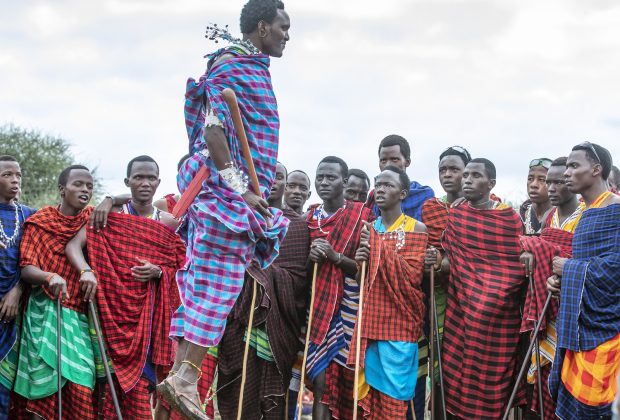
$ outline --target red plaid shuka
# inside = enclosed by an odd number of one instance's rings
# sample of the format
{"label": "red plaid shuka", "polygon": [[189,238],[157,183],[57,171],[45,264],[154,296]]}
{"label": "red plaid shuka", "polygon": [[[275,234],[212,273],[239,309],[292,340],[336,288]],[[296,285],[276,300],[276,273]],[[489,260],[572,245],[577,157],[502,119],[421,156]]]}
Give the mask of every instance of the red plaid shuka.
{"label": "red plaid shuka", "polygon": [[[95,420],[97,417],[95,395],[92,390],[86,387],[67,381],[62,390],[63,420]],[[13,406],[10,413],[9,418],[15,420],[31,420],[33,413],[45,420],[54,420],[58,418],[58,397],[56,393],[44,398],[32,400],[29,400],[18,394],[12,392]]]}
{"label": "red plaid shuka", "polygon": [[526,280],[523,267],[519,260],[521,249],[519,238],[523,230],[523,225],[518,215],[510,208],[487,210],[472,209],[466,202],[451,209],[442,245],[450,260],[450,273],[443,345],[443,362],[446,405],[449,412],[464,418],[502,418],[513,385],[518,355],[519,331],[521,321],[520,305]]}
{"label": "red plaid shuka", "polygon": [[[417,342],[421,335],[425,311],[424,296],[421,288],[427,239],[427,234],[410,232],[405,233],[405,244],[399,251],[396,246],[397,239],[388,237],[392,233],[380,234],[371,228],[370,233],[370,255],[364,293],[364,301],[362,323],[361,366],[363,367],[364,354],[369,340]],[[357,330],[357,325],[354,331],[347,363],[355,366],[355,349]]]}
{"label": "red plaid shuka", "polygon": [[[555,256],[570,258],[572,251],[572,242],[573,234],[561,229],[546,227],[542,231],[540,236],[522,236],[520,239],[523,250],[532,253],[535,259],[534,268],[532,276],[533,288],[528,288],[525,301],[521,328],[521,332],[532,331],[542,311],[547,297],[546,280],[553,274],[552,261]],[[548,310],[540,328],[540,336],[544,337],[548,320],[556,320],[558,308],[558,300],[552,299]]]}
{"label": "red plaid shuka", "polygon": [[434,246],[435,248],[442,249],[441,240],[442,235],[447,225],[449,211],[450,205],[437,198],[431,198],[424,203],[422,209],[422,221],[427,228],[428,238],[428,244]]}
{"label": "red plaid shuka", "polygon": [[[67,258],[65,252],[65,246],[79,231],[88,221],[92,207],[87,207],[77,215],[72,217],[63,215],[57,208],[49,206],[39,210],[24,223],[24,234],[20,246],[20,267],[31,265],[35,266],[44,271],[55,273],[66,280],[69,299],[62,299],[62,305],[80,313],[86,313],[86,305],[81,294],[79,281],[80,277],[80,272],[74,268]],[[51,299],[52,295],[45,284],[42,288]]]}
{"label": "red plaid shuka", "polygon": [[[130,391],[140,379],[150,345],[153,364],[167,366],[173,363],[173,344],[168,335],[172,315],[180,303],[175,277],[176,272],[184,262],[185,250],[181,241],[173,231],[157,221],[126,214],[111,213],[106,228],[98,231],[87,229],[87,247],[92,268],[96,271],[99,281],[97,292],[97,300],[102,329],[118,381],[125,392]],[[130,268],[141,264],[137,259],[143,259],[160,267],[163,271],[160,279],[156,281],[141,282],[133,279]]]}
{"label": "red plaid shuka", "polygon": [[[405,245],[400,249],[396,248],[397,239],[389,237],[390,233],[381,235],[371,228],[370,235],[370,256],[368,264],[368,272],[365,284],[360,359],[360,367],[364,367],[365,353],[370,340],[400,341],[417,342],[421,335],[425,311],[424,296],[421,288],[427,239],[427,234],[409,232],[405,233]],[[405,418],[409,402],[394,399],[372,388],[369,394],[359,402],[371,419]],[[347,363],[354,367],[357,335],[357,323],[354,331]]]}
{"label": "red plaid shuka", "polygon": [[[341,253],[348,258],[354,259],[359,243],[360,233],[363,226],[362,221],[371,221],[375,219],[371,209],[364,207],[364,203],[351,202],[347,201],[344,208],[340,209],[328,218],[321,221],[322,233],[313,215],[319,204],[312,205],[309,209],[307,221],[310,232],[311,241],[320,238],[326,239],[331,245],[335,252]],[[315,344],[320,345],[325,339],[333,316],[343,295],[344,287],[344,272],[331,262],[327,261],[319,266],[316,280],[315,303],[313,309],[313,320],[310,338]]]}

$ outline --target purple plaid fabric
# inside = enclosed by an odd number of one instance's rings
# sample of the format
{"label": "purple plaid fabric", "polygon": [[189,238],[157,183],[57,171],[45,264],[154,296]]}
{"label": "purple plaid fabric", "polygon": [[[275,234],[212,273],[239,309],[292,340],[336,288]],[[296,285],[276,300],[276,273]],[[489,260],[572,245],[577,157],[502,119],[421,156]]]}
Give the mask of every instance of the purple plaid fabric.
{"label": "purple plaid fabric", "polygon": [[[206,103],[223,124],[232,159],[245,174],[249,174],[247,163],[243,158],[230,113],[221,93],[224,88],[231,88],[236,94],[262,193],[266,196],[274,179],[278,144],[279,121],[275,97],[272,90],[269,69],[269,58],[265,55],[247,55],[234,48],[219,51],[211,55],[207,71],[199,80],[189,79],[186,92],[185,117],[191,156],[179,171],[178,184],[181,193],[185,190],[203,164],[211,170],[209,176],[187,213],[180,231],[187,244],[186,265],[176,274],[182,303],[172,320],[171,336],[182,337],[195,344],[207,347],[217,345],[221,339],[228,315],[242,288],[245,269],[254,258],[264,269],[277,257],[280,243],[286,233],[288,221],[279,210],[271,209],[273,216],[270,227],[263,217],[252,210],[238,193],[230,189],[220,176],[212,160],[201,153],[206,147],[204,134]],[[228,54],[226,59],[218,60],[224,54]]]}

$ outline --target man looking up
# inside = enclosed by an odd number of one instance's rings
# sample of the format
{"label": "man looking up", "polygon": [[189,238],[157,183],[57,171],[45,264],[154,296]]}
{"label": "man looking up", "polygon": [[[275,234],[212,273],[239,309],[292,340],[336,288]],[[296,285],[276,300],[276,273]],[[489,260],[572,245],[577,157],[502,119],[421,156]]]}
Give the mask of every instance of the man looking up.
{"label": "man looking up", "polygon": [[[151,419],[150,390],[157,382],[157,374],[161,377],[170,369],[174,357],[172,343],[168,335],[171,316],[180,303],[175,277],[177,271],[184,263],[184,246],[173,230],[178,224],[171,215],[154,207],[153,199],[160,182],[158,165],[151,157],[142,155],[132,159],[127,166],[126,186],[130,188],[132,198],[125,205],[112,209],[124,215],[109,215],[105,229],[98,231],[84,227],[66,246],[67,257],[83,277],[97,275],[104,279],[99,283],[97,302],[108,352],[114,368],[114,376],[120,388],[119,399],[123,418]],[[110,390],[106,387],[103,410],[104,418],[111,418],[115,416]],[[83,247],[87,249],[89,258],[87,263]]]}
{"label": "man looking up", "polygon": [[287,174],[287,170],[285,166],[281,163],[277,161],[276,168],[276,175],[274,181],[271,186],[269,196],[267,200],[269,207],[277,208],[281,210],[283,207],[282,203],[283,195],[286,184]]}
{"label": "man looking up", "polygon": [[306,173],[300,170],[296,170],[289,173],[287,177],[287,180],[284,192],[284,201],[287,208],[291,208],[299,215],[303,214],[303,207],[311,195],[311,184],[310,179]]}
{"label": "man looking up", "polygon": [[345,200],[365,203],[367,199],[369,188],[370,190],[370,181],[366,173],[359,169],[349,169],[348,173],[347,182],[344,192],[344,196]]}
{"label": "man looking up", "polygon": [[523,227],[518,215],[508,206],[491,199],[490,194],[496,183],[496,172],[494,164],[487,159],[477,158],[471,160],[464,169],[462,179],[464,201],[451,209],[442,243],[450,265],[450,272],[442,351],[446,407],[447,412],[460,418],[477,418],[494,419],[501,418],[505,410],[513,383],[518,353],[519,331],[521,320],[520,308],[525,278],[523,267],[519,260],[521,249],[519,240]]}
{"label": "man looking up", "polygon": [[[20,191],[22,173],[18,160],[11,156],[3,155],[0,158],[0,360],[4,360],[14,347],[16,343],[18,334],[16,322],[16,318],[19,312],[21,295],[24,287],[20,281],[19,254],[19,248],[23,233],[23,227],[25,220],[33,214],[35,210],[18,203],[16,199]],[[11,399],[10,391],[13,385],[15,371],[10,375],[0,375],[0,418],[8,418]],[[1,369],[0,372],[7,372],[7,369]]]}
{"label": "man looking up", "polygon": [[357,264],[353,258],[359,245],[360,232],[364,222],[374,218],[372,212],[361,203],[345,201],[343,194],[349,168],[343,160],[334,156],[329,156],[322,159],[316,170],[315,188],[323,203],[310,206],[307,216],[307,220],[310,231],[311,245],[309,262],[318,264],[314,307],[310,309],[313,314],[313,319],[308,346],[307,373],[314,385],[313,389],[314,395],[313,418],[319,420],[334,418],[350,418],[352,414],[354,371],[347,365],[350,343],[356,315],[359,295],[359,286],[355,278],[357,274]]}
{"label": "man looking up", "polygon": [[24,404],[17,404],[20,408],[18,417],[29,416],[50,420],[57,418],[57,375],[57,320],[56,299],[62,299],[62,389],[62,400],[64,418],[71,419],[94,419],[96,415],[93,402],[93,390],[95,382],[95,369],[93,349],[90,336],[87,312],[87,301],[94,298],[98,283],[93,276],[81,276],[80,272],[71,265],[65,254],[65,246],[87,222],[92,208],[87,206],[92,196],[93,188],[93,179],[88,169],[80,165],[72,165],[62,171],[57,180],[62,203],[57,207],[44,207],[25,222],[24,233],[20,248],[20,262],[22,279],[33,286],[23,318],[23,324],[14,392],[25,399]]}
{"label": "man looking up", "polygon": [[531,234],[539,233],[543,226],[544,222],[544,215],[551,207],[545,182],[548,170],[551,164],[551,160],[546,158],[539,158],[531,161],[529,165],[529,169],[527,181],[527,190],[529,199],[522,204],[520,210],[520,215],[525,227],[525,234]]}
{"label": "man looking up", "polygon": [[549,389],[557,404],[556,415],[564,419],[589,419],[610,418],[612,403],[618,391],[616,378],[620,369],[620,251],[618,247],[618,238],[620,234],[620,198],[609,191],[607,181],[612,165],[611,155],[608,150],[596,144],[585,142],[574,147],[569,155],[565,173],[567,185],[571,192],[582,196],[586,207],[576,228],[572,243],[572,258],[555,257],[553,263],[554,276],[548,279],[547,289],[561,298],[557,319],[557,349],[549,381]]}
{"label": "man looking up", "polygon": [[[556,256],[570,257],[574,232],[584,208],[584,204],[579,202],[576,195],[569,190],[565,182],[566,157],[560,157],[552,162],[547,174],[546,183],[552,208],[545,217],[545,222],[540,236],[527,235],[520,238],[524,253],[520,256],[527,273],[531,273],[532,283],[528,289],[523,310],[522,332],[531,332],[540,316],[546,300],[547,294],[546,286],[547,280],[553,273],[552,259]],[[536,413],[540,413],[538,382],[535,375],[541,374],[544,417],[551,416],[556,410],[555,405],[548,391],[548,378],[556,351],[556,320],[558,308],[558,300],[552,300],[541,325],[541,333],[538,338],[542,365],[537,369],[537,354],[533,353],[527,380],[534,387],[529,408]]]}
{"label": "man looking up", "polygon": [[[394,166],[387,166],[385,170],[375,178],[375,198],[381,214],[368,230],[368,225],[362,230],[360,246],[356,254],[357,262],[368,261],[368,276],[365,283],[363,315],[362,319],[360,359],[370,391],[359,402],[370,419],[405,419],[409,403],[414,396],[418,374],[418,340],[422,333],[425,310],[422,288],[423,265],[427,242],[426,226],[401,212],[401,202],[408,193],[410,182],[405,172]],[[355,350],[349,353],[349,364],[355,367]],[[357,325],[352,343],[357,343],[355,338],[359,329]]]}
{"label": "man looking up", "polygon": [[[407,140],[401,136],[392,134],[386,137],[382,140],[378,149],[379,163],[379,167],[382,172],[388,165],[393,165],[404,171],[411,165],[411,151],[410,146]],[[402,203],[402,209],[404,214],[417,220],[422,220],[422,209],[424,202],[433,197],[434,197],[434,192],[430,187],[422,185],[415,181],[411,181],[409,193]],[[413,403],[416,418],[424,418],[425,394],[427,371],[426,367],[428,356],[428,341],[423,334],[419,343],[419,364],[421,368],[418,371],[419,378],[417,386],[416,399]],[[374,191],[371,191],[365,206],[372,208],[375,215],[379,215],[379,210],[375,203],[374,196]]]}
{"label": "man looking up", "polygon": [[[228,316],[242,288],[246,268],[254,259],[265,269],[276,257],[280,242],[286,233],[287,219],[283,218],[280,211],[270,210],[265,200],[275,176],[279,137],[279,118],[269,70],[270,56],[281,57],[289,36],[290,19],[281,0],[249,0],[242,10],[240,20],[243,40],[233,40],[233,44],[210,55],[206,73],[197,81],[190,79],[187,84],[185,110],[190,156],[181,168],[178,180],[179,190],[184,193],[201,169],[206,167],[208,174],[205,180],[198,178],[199,185],[203,186],[189,206],[181,230],[187,245],[187,264],[176,274],[182,303],[172,319],[171,335],[180,342],[171,375],[158,386],[158,390],[169,403],[180,408],[185,415],[194,419],[205,419],[197,391],[197,381],[201,374],[200,367],[209,347],[216,346],[221,340]],[[221,94],[226,87],[234,90],[239,106],[261,191],[249,190],[246,179],[250,174],[239,143],[229,108]],[[231,40],[231,35],[220,27],[211,27],[207,36],[212,39]]]}

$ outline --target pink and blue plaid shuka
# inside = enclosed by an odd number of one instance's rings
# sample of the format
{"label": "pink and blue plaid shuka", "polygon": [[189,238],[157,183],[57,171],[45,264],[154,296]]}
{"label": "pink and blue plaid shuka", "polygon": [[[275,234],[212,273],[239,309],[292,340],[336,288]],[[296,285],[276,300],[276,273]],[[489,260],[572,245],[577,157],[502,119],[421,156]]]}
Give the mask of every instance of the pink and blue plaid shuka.
{"label": "pink and blue plaid shuka", "polygon": [[[185,190],[202,165],[206,165],[210,173],[200,192],[187,211],[181,230],[187,245],[186,264],[176,275],[182,304],[173,316],[170,335],[174,337],[183,337],[190,342],[205,347],[216,346],[222,337],[228,315],[242,289],[245,269],[254,258],[264,269],[277,257],[280,244],[286,233],[288,221],[279,210],[271,209],[273,215],[270,228],[263,217],[249,208],[241,196],[226,185],[211,160],[201,153],[206,147],[204,132],[206,103],[223,123],[232,159],[248,175],[247,164],[243,157],[229,110],[221,95],[222,90],[227,87],[235,90],[263,197],[267,195],[274,179],[278,147],[279,120],[276,100],[272,89],[269,68],[269,57],[262,54],[247,54],[236,47],[216,52],[210,56],[207,72],[197,81],[189,78],[186,91],[185,116],[191,156],[180,169],[177,181],[180,192]],[[220,61],[215,61],[224,53],[231,56]]]}

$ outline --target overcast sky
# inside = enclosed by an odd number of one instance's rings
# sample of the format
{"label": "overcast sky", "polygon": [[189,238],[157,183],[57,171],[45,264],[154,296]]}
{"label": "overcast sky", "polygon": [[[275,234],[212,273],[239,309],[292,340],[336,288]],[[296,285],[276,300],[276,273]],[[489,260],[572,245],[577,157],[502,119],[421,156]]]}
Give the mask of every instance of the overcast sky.
{"label": "overcast sky", "polygon": [[[617,163],[620,157],[620,2],[612,0],[386,0],[378,1],[358,0],[290,0],[284,3],[291,18],[291,37],[282,59],[273,59],[271,69],[281,117],[280,160],[289,168],[314,173],[317,162],[325,155],[337,155],[373,176],[377,173],[377,145],[386,134],[397,133],[411,141],[413,153],[409,176],[440,191],[436,170],[438,154],[451,145],[466,146],[474,156],[491,158],[498,170],[497,194],[518,202],[524,198],[528,163],[532,158],[565,156],[573,145],[587,139],[609,148]],[[0,124],[8,122],[69,139],[79,160],[97,168],[109,192],[124,192],[122,181],[127,161],[138,154],[150,154],[161,164],[161,195],[176,191],[176,162],[188,150],[182,110],[186,78],[201,76],[207,63],[203,56],[217,46],[203,37],[207,23],[229,24],[232,32],[238,33],[238,16],[244,0],[181,0],[1,1],[3,23],[0,27]]]}

